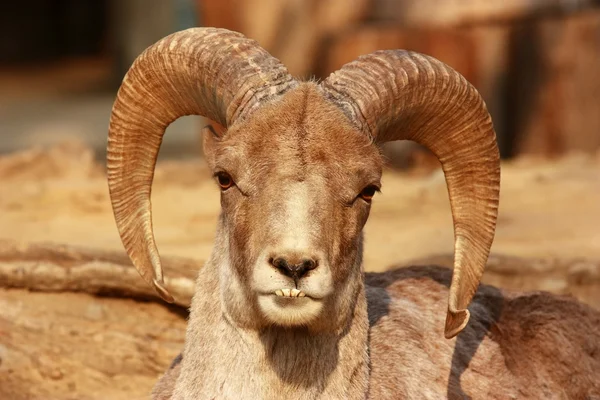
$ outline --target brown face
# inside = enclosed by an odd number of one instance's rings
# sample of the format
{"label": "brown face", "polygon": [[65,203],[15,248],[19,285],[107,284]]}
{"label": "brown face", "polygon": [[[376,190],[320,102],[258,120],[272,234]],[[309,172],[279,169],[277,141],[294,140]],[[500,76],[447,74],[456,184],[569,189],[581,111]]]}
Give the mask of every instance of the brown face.
{"label": "brown face", "polygon": [[255,311],[254,321],[284,326],[332,326],[332,317],[343,319],[361,284],[360,275],[362,232],[370,211],[371,199],[380,186],[382,163],[378,148],[371,144],[369,139],[354,129],[340,110],[324,99],[314,83],[306,83],[285,95],[281,101],[260,108],[248,119],[232,126],[221,139],[209,132],[205,136],[205,154],[221,191],[221,229],[225,235],[230,271],[222,274],[222,287],[232,292],[223,296],[232,316]]}

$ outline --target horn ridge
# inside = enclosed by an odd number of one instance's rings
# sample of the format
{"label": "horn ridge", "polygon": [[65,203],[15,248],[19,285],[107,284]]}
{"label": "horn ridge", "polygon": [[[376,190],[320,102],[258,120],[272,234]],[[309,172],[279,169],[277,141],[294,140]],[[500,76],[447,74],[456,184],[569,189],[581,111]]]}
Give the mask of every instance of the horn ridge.
{"label": "horn ridge", "polygon": [[466,325],[470,315],[467,308],[479,284],[494,237],[499,199],[500,177],[500,161],[494,128],[485,104],[478,92],[464,77],[447,65],[432,57],[404,50],[382,50],[363,56],[345,65],[322,82],[321,86],[327,97],[341,108],[350,118],[358,129],[378,143],[406,139],[415,141],[429,148],[440,160],[446,179],[454,224],[455,240],[455,253],[454,270],[450,289],[445,331],[446,338],[455,337]]}
{"label": "horn ridge", "polygon": [[297,84],[284,66],[256,43],[239,33],[217,28],[193,28],[171,34],[147,48],[134,62],[125,76],[117,94],[110,118],[107,151],[107,172],[109,189],[113,211],[121,239],[130,258],[142,277],[167,301],[174,301],[164,286],[160,259],[153,233],[150,195],[155,165],[164,132],[168,125],[180,117],[187,115],[202,115],[227,127],[246,117],[262,103],[280,95]]}

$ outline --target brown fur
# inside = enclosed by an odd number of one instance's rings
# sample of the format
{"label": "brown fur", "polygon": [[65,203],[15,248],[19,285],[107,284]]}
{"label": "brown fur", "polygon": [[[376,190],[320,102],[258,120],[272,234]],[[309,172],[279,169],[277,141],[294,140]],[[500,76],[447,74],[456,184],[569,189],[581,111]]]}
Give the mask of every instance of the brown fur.
{"label": "brown fur", "polygon": [[[362,231],[371,206],[358,195],[365,186],[380,183],[382,160],[378,149],[356,130],[341,111],[325,99],[315,83],[303,83],[280,99],[265,105],[249,117],[231,126],[223,136],[208,134],[205,138],[205,153],[212,171],[229,173],[237,184],[221,193],[222,208],[214,251],[209,262],[198,276],[196,294],[193,299],[182,362],[167,372],[155,389],[155,398],[192,399],[331,399],[466,398],[581,398],[600,394],[600,314],[569,299],[542,294],[504,295],[492,287],[482,287],[470,307],[472,318],[464,332],[454,339],[444,340],[444,322],[450,278],[449,271],[436,267],[403,269],[383,274],[362,276]],[[293,283],[270,265],[268,259],[279,255],[311,257],[319,261],[319,267],[294,284],[307,292],[306,307],[279,307],[273,282]]]}
{"label": "brown fur", "polygon": [[[448,398],[453,399],[593,399],[600,394],[600,313],[568,297],[552,295],[544,292],[526,293],[506,293],[490,286],[481,286],[471,306],[472,318],[466,329],[457,338],[450,340],[442,339],[443,315],[451,273],[447,268],[432,266],[400,269],[379,274],[366,274],[370,329],[369,347],[371,360],[369,383],[369,398],[382,399]],[[155,387],[165,396],[156,399],[167,399],[178,373],[177,369],[169,369]]]}
{"label": "brown fur", "polygon": [[472,317],[466,329],[455,340],[441,340],[444,307],[451,275],[449,269],[431,266],[406,268],[367,277],[369,303],[371,368],[370,393],[371,398],[440,398],[444,392],[448,398],[499,399],[583,399],[600,394],[600,313],[570,298],[557,296],[542,292],[528,293],[505,293],[493,287],[484,285],[480,287],[470,307]]}
{"label": "brown fur", "polygon": [[175,359],[172,363],[169,368],[154,387],[151,395],[153,400],[167,400],[171,399],[175,385],[177,379],[180,373],[181,367],[182,356],[180,353]]}

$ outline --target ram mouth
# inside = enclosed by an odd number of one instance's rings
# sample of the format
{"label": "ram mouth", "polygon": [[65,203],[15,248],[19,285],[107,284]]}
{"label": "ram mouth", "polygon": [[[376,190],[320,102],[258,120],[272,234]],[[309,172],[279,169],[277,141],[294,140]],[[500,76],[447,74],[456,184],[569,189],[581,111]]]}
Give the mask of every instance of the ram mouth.
{"label": "ram mouth", "polygon": [[279,297],[291,297],[289,298],[305,297],[306,295],[305,293],[300,290],[293,288],[295,289],[280,289],[276,291],[275,290],[275,295]]}

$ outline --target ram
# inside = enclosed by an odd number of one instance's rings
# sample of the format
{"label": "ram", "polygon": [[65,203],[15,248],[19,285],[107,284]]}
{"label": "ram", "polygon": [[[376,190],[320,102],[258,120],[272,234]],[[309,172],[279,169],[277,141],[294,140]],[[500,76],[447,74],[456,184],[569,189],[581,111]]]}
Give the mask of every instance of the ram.
{"label": "ram", "polygon": [[[107,160],[109,188],[116,221],[124,246],[136,268],[166,301],[174,301],[165,286],[152,227],[150,195],[155,163],[164,131],[171,122],[184,115],[200,114],[228,128],[223,132],[207,129],[203,141],[206,158],[222,193],[215,245],[209,261],[198,275],[183,352],[155,387],[154,399],[332,399],[465,398],[589,398],[600,395],[600,313],[572,300],[543,293],[507,293],[479,284],[494,236],[499,198],[500,161],[491,119],[478,92],[459,73],[431,57],[401,50],[380,51],[358,58],[319,83],[294,80],[280,62],[239,33],[213,28],[196,28],[175,33],[150,46],[131,66],[118,93],[110,119]],[[372,198],[380,190],[383,159],[378,146],[386,141],[409,139],[428,147],[439,158],[445,173],[455,230],[455,260],[453,272],[434,266],[404,268],[380,274],[365,274],[362,267],[363,229],[369,215]]]}

